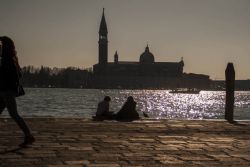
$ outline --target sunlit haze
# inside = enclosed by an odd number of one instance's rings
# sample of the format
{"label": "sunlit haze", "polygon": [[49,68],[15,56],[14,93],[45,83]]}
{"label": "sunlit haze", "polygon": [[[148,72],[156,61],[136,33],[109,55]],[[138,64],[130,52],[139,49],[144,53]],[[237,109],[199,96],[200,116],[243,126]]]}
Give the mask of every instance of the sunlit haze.
{"label": "sunlit haze", "polygon": [[21,66],[32,65],[38,67],[42,65],[52,67],[65,67],[72,66],[84,68],[92,67],[98,60],[98,33],[103,7],[105,8],[105,13],[108,29],[109,51],[108,50],[109,62],[113,61],[113,56],[117,49],[120,61],[139,61],[139,57],[148,42],[150,50],[154,55],[157,62],[172,62],[180,61],[182,56],[185,64],[184,72],[190,73],[207,74],[213,79],[224,79],[224,74],[227,62],[233,62],[236,70],[236,79],[250,79],[250,0],[69,0],[0,0],[0,36],[5,35],[11,37],[15,43]]}

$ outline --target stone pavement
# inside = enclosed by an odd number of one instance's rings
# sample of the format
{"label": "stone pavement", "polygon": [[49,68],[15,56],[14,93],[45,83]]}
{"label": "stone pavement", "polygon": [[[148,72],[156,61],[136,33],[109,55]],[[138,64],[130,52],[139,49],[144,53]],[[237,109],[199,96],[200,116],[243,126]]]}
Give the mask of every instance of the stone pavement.
{"label": "stone pavement", "polygon": [[96,122],[84,119],[62,118],[27,118],[26,121],[32,129],[37,141],[30,147],[21,149],[16,146],[23,141],[22,134],[14,122],[10,119],[0,118],[0,167],[29,167],[33,166],[40,167],[42,166],[53,167],[140,167],[145,166],[149,167],[154,166],[158,167],[163,166],[181,166],[185,167],[194,166],[215,166],[220,167],[227,166],[250,167],[250,121],[243,121],[238,125],[230,124],[224,121],[188,120],[147,120],[132,122],[118,122],[114,121]]}

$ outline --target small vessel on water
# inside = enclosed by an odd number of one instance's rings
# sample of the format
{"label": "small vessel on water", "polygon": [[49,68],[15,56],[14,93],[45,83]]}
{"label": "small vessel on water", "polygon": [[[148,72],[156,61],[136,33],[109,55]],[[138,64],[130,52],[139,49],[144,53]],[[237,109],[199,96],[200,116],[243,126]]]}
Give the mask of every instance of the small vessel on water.
{"label": "small vessel on water", "polygon": [[200,90],[195,88],[176,88],[178,89],[174,89],[168,92],[171,93],[176,93],[191,94],[199,94],[200,92]]}

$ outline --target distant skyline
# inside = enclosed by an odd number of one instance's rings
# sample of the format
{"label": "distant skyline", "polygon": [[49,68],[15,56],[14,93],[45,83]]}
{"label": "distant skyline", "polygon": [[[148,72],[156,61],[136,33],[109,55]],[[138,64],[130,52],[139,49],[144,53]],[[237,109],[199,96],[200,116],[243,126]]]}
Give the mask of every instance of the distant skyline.
{"label": "distant skyline", "polygon": [[139,61],[140,54],[143,52],[148,42],[150,50],[155,55],[155,61],[162,62],[173,62],[180,61],[182,56],[185,64],[183,72],[190,73],[207,74],[212,79],[224,79],[224,74],[226,66],[228,62],[233,62],[236,70],[236,79],[250,79],[250,0],[70,0],[0,0],[0,36],[6,35],[10,37],[14,40],[19,59],[21,66],[32,65],[38,67],[42,65],[52,67],[66,67],[71,66],[87,68],[92,66],[98,62],[98,33],[103,7],[105,8],[105,13],[108,29],[109,51],[108,50],[109,61],[113,63],[113,59],[116,49],[121,61]]}

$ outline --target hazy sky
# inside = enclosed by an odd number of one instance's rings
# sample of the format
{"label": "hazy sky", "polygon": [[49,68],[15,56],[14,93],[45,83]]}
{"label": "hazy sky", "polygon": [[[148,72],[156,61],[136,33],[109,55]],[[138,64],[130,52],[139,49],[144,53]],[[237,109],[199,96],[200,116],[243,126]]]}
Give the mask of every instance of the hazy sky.
{"label": "hazy sky", "polygon": [[150,50],[154,55],[156,61],[164,62],[173,61],[180,61],[182,56],[184,59],[184,71],[188,73],[198,73],[210,75],[211,79],[223,79],[227,62],[234,62],[236,73],[236,79],[250,79],[250,0],[0,0],[0,35],[6,35],[11,37],[15,42],[21,66],[29,65],[33,65],[38,67],[42,65],[53,67],[65,67],[69,66],[84,67],[90,67],[98,61],[98,31],[103,7],[105,7],[105,12],[108,28],[109,50],[109,61],[113,61],[113,55],[117,49],[119,56],[119,60],[128,61],[138,61],[140,55],[144,50],[148,41]]}

